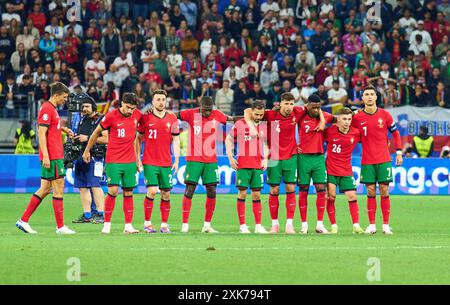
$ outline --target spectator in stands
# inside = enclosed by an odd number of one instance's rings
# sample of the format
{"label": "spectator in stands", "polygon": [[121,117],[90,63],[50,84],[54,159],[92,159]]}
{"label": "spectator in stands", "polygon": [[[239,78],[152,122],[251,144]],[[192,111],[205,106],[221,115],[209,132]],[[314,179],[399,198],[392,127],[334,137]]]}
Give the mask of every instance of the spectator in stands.
{"label": "spectator in stands", "polygon": [[34,96],[36,103],[37,101],[40,105],[43,102],[48,101],[48,100],[50,97],[50,92],[49,85],[47,80],[44,79],[39,82],[37,87],[36,87]]}
{"label": "spectator in stands", "polygon": [[197,98],[199,95],[198,91],[193,89],[192,84],[190,80],[188,80],[184,82],[182,90],[181,89],[180,105],[179,110],[195,108],[198,105],[197,100]]}
{"label": "spectator in stands", "polygon": [[330,104],[341,103],[342,105],[346,105],[348,97],[346,90],[340,87],[340,80],[336,79],[332,81],[332,88],[328,90],[328,100]]}
{"label": "spectator in stands", "polygon": [[37,3],[33,5],[33,11],[28,15],[28,19],[31,19],[33,22],[34,28],[35,26],[38,30],[40,35],[42,35],[44,31],[44,29],[46,25],[46,20],[47,20],[45,15],[42,11],[41,5]]}
{"label": "spectator in stands", "polygon": [[164,91],[165,89],[169,96],[173,98],[177,98],[180,96],[180,92],[182,84],[182,80],[180,76],[178,75],[177,74],[177,70],[173,67],[169,67],[168,70],[169,75],[168,76],[163,85]]}
{"label": "spectator in stands", "polygon": [[446,88],[443,82],[439,81],[435,87],[430,90],[430,99],[432,99],[432,105],[437,105],[443,108],[450,108],[450,96],[448,88]]}
{"label": "spectator in stands", "polygon": [[422,84],[418,83],[415,87],[415,95],[413,99],[413,105],[417,107],[425,107],[429,106],[429,98],[427,93],[424,88]]}
{"label": "spectator in stands", "polygon": [[419,135],[414,137],[413,140],[413,151],[418,154],[419,157],[422,158],[430,157],[432,154],[434,150],[434,139],[432,136],[428,135],[428,128],[425,126],[420,126]]}
{"label": "spectator in stands", "polygon": [[243,115],[244,111],[244,109],[248,108],[250,103],[251,103],[251,97],[250,92],[247,87],[245,82],[243,80],[239,81],[238,85],[233,88],[234,93],[232,109],[232,114],[235,115]]}

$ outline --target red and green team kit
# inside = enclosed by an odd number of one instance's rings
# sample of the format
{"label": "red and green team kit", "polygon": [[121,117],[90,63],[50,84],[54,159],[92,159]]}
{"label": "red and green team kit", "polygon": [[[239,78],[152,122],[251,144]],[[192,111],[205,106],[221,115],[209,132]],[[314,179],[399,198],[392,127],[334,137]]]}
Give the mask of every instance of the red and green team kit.
{"label": "red and green team kit", "polygon": [[[278,185],[282,183],[304,185],[330,183],[335,184],[343,192],[356,189],[351,163],[352,150],[359,141],[363,144],[361,179],[361,183],[388,183],[392,181],[391,159],[388,149],[387,131],[393,132],[397,129],[391,115],[383,109],[378,109],[373,115],[360,110],[354,115],[351,129],[345,135],[334,125],[321,132],[314,131],[321,120],[310,116],[305,108],[296,106],[290,115],[284,116],[278,111],[266,110],[264,120],[268,122],[265,132],[258,127],[258,137],[250,137],[249,129],[244,120],[237,121],[230,133],[238,145],[237,159],[239,166],[236,177],[236,187],[259,190],[263,187],[262,150],[262,142],[267,141],[270,151],[267,173],[269,185]],[[146,186],[157,186],[163,190],[170,190],[172,186],[171,168],[172,164],[171,151],[172,136],[179,135],[178,118],[172,113],[167,112],[164,117],[160,118],[151,113],[143,115],[136,109],[128,118],[117,109],[109,113],[102,119],[100,126],[109,132],[108,148],[106,153],[105,168],[108,186],[120,186],[124,189],[132,189],[136,187],[137,179],[137,171],[134,141],[137,131],[143,135],[145,146],[142,160]],[[199,109],[190,109],[179,112],[179,118],[189,124],[188,152],[186,157],[185,184],[197,184],[201,177],[203,185],[215,185],[219,183],[215,135],[219,124],[226,124],[227,116],[219,110],[213,110],[208,118],[203,117]],[[51,163],[50,169],[45,169],[42,165],[42,178],[51,180],[64,176],[62,140],[59,117],[55,108],[51,103],[44,103],[39,113],[38,124],[48,126],[47,139],[47,146]],[[306,221],[306,201],[305,194],[300,193],[300,208],[302,221]],[[109,194],[105,200],[105,221],[108,222],[108,201],[113,200]],[[333,116],[324,112],[325,121],[329,125],[333,120]],[[324,157],[323,145],[324,141],[328,143],[326,161]],[[273,196],[269,196],[269,206],[275,206]],[[318,196],[320,206],[324,205],[325,199]],[[296,142],[296,132],[298,128],[300,143]],[[396,148],[401,147],[399,142],[395,136]],[[235,128],[240,123],[244,128]],[[256,154],[254,147],[258,147]]]}

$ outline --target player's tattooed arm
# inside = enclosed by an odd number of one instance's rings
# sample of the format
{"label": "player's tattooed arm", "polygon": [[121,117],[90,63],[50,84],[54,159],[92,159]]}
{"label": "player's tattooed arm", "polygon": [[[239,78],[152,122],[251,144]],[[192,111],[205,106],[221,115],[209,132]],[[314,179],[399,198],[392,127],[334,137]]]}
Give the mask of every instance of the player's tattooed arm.
{"label": "player's tattooed arm", "polygon": [[314,130],[314,131],[319,132],[323,131],[325,128],[326,123],[325,118],[321,109],[319,111],[320,122]]}
{"label": "player's tattooed arm", "polygon": [[229,159],[230,165],[233,169],[237,170],[238,166],[238,164],[233,155],[234,147],[234,141],[233,137],[229,134],[228,134],[225,141],[226,151],[228,159]]}
{"label": "player's tattooed arm", "polygon": [[227,114],[227,121],[235,122],[239,120],[244,118],[244,116],[228,116]]}
{"label": "player's tattooed arm", "polygon": [[140,172],[143,167],[142,162],[140,156],[141,156],[141,152],[143,135],[139,132],[138,132],[136,136],[134,145],[136,157],[138,170]]}
{"label": "player's tattooed arm", "polygon": [[50,168],[50,163],[48,151],[47,146],[47,140],[46,135],[48,130],[48,126],[40,125],[39,124],[38,130],[38,134],[39,146],[41,150],[43,156],[43,160],[42,160],[44,168]]}
{"label": "player's tattooed arm", "polygon": [[264,143],[264,148],[263,146],[264,152],[264,156],[262,168],[264,170],[266,170],[268,165],[268,158],[269,154],[270,150],[269,152],[269,147],[267,141],[267,139]]}
{"label": "player's tattooed arm", "polygon": [[103,130],[100,137],[98,137],[97,142],[97,144],[103,145],[108,143],[109,135],[107,130]]}
{"label": "player's tattooed arm", "polygon": [[61,130],[67,134],[70,138],[73,138],[74,137],[74,133],[70,128],[66,127],[61,127]]}
{"label": "player's tattooed arm", "polygon": [[173,173],[174,174],[175,174],[178,172],[180,155],[180,139],[179,135],[173,135],[172,138],[172,142],[174,154],[174,163],[172,167]]}
{"label": "player's tattooed arm", "polygon": [[98,137],[102,134],[103,130],[104,129],[100,126],[102,125],[98,125],[92,134],[83,153],[83,158],[84,162],[89,163],[91,158],[90,151],[97,141]]}

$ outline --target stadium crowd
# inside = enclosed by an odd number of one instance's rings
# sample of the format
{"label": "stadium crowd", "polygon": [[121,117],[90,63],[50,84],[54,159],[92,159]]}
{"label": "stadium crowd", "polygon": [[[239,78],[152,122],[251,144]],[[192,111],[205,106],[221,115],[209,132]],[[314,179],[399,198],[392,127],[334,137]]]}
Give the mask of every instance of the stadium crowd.
{"label": "stadium crowd", "polygon": [[[0,47],[1,116],[25,118],[28,106],[25,98],[32,92],[36,102],[49,99],[49,83],[60,80],[74,92],[85,91],[99,102],[100,110],[105,113],[116,108],[123,92],[135,92],[139,98],[139,108],[143,108],[151,102],[151,93],[160,87],[169,93],[170,108],[175,110],[193,108],[203,96],[212,96],[218,109],[228,114],[239,115],[254,99],[265,100],[268,108],[277,103],[282,92],[291,92],[295,97],[297,105],[302,105],[311,93],[317,92],[325,104],[338,103],[355,108],[362,108],[361,93],[365,85],[372,84],[379,90],[378,105],[387,108],[404,105],[450,107],[450,51],[449,47],[450,17],[450,5],[448,0],[400,0],[393,6],[384,0],[371,7],[358,0],[215,0],[211,1],[171,0],[79,0],[79,7],[70,8],[65,0],[0,1],[1,14]],[[366,19],[369,10],[376,12]]]}

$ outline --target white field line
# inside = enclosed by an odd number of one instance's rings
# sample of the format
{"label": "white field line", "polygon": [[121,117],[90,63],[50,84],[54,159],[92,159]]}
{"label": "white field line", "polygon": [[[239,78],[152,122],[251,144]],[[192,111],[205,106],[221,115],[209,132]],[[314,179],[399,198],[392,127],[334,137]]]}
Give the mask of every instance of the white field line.
{"label": "white field line", "polygon": [[[217,251],[271,251],[282,250],[286,251],[295,250],[302,250],[315,251],[319,250],[332,251],[365,250],[433,250],[450,249],[450,246],[415,246],[375,247],[304,247],[298,246],[300,247],[218,247],[214,249]],[[143,251],[147,252],[152,250],[161,251],[169,251],[173,250],[186,251],[204,251],[208,249],[207,247],[151,247],[147,248],[138,248],[116,249],[113,251],[134,251],[138,252]],[[94,251],[103,252],[108,251],[103,249],[87,248],[61,248],[60,251]],[[55,248],[30,248],[26,251],[55,251]],[[18,251],[23,249],[14,249]]]}

